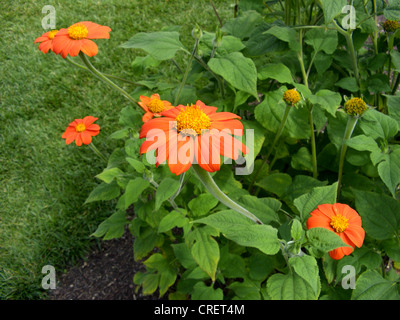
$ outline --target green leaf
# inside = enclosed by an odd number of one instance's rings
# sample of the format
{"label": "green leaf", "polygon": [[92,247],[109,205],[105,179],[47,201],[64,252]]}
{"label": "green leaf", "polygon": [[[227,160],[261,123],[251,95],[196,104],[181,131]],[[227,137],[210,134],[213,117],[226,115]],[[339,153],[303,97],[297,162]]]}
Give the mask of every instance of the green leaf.
{"label": "green leaf", "polygon": [[175,256],[176,256],[177,260],[181,263],[183,267],[187,269],[191,269],[197,266],[196,262],[193,258],[191,254],[190,250],[186,243],[178,243],[176,244],[172,244],[171,247],[173,248]]}
{"label": "green leaf", "polygon": [[397,187],[400,183],[400,149],[396,149],[391,152],[385,160],[379,163],[377,168],[380,177],[394,197],[396,197],[396,193]]}
{"label": "green leaf", "polygon": [[395,50],[391,50],[390,53],[391,60],[394,66],[394,69],[398,72],[400,72],[400,54],[399,52]]}
{"label": "green leaf", "polygon": [[138,33],[136,34],[126,42],[121,45],[122,48],[131,48],[142,49],[148,53],[154,58],[158,60],[165,60],[172,59],[175,55],[178,50],[186,50],[179,39],[179,33],[174,31],[173,32],[159,31],[160,32],[146,33]]}
{"label": "green leaf", "polygon": [[167,200],[178,191],[180,185],[179,181],[176,180],[171,178],[165,178],[165,179],[161,181],[161,182],[157,188],[156,194],[155,209],[158,210],[161,206],[163,202]]}
{"label": "green leaf", "polygon": [[321,0],[322,8],[324,13],[325,23],[327,25],[334,19],[339,15],[341,14],[343,7],[347,5],[347,1],[345,0]]}
{"label": "green leaf", "polygon": [[214,289],[212,285],[208,286],[203,282],[202,281],[195,284],[191,295],[191,299],[194,300],[223,300],[223,292],[221,288]]}
{"label": "green leaf", "polygon": [[364,135],[358,135],[346,141],[346,143],[349,147],[359,151],[382,152],[381,151],[378,145],[374,139],[368,136]]}
{"label": "green leaf", "polygon": [[227,21],[222,28],[221,31],[226,32],[242,40],[249,35],[258,24],[262,23],[263,19],[261,15],[255,11],[247,11],[235,18]]}
{"label": "green leaf", "polygon": [[193,237],[195,242],[191,248],[191,253],[194,259],[202,270],[204,270],[210,277],[215,282],[215,275],[217,268],[218,263],[220,256],[219,246],[217,242],[210,234],[208,228],[198,228],[193,231]]}
{"label": "green leaf", "polygon": [[337,86],[343,89],[347,90],[351,92],[357,92],[359,89],[359,87],[354,77],[346,77],[342,78],[334,84]]}
{"label": "green leaf", "polygon": [[166,232],[170,230],[175,227],[182,228],[188,225],[189,221],[181,212],[173,210],[168,214],[164,217],[161,220],[158,227],[158,233]]}
{"label": "green leaf", "polygon": [[236,281],[232,283],[228,286],[228,289],[232,290],[235,294],[236,295],[233,299],[248,300],[260,300],[260,285],[258,281],[254,281],[247,278],[245,278],[243,282],[240,282]]}
{"label": "green leaf", "polygon": [[372,109],[365,112],[360,120],[359,126],[365,135],[372,137],[375,141],[379,138],[386,140],[396,135],[398,131],[398,126],[397,121],[393,119],[389,116],[382,113],[376,110]]}
{"label": "green leaf", "polygon": [[103,172],[95,176],[99,179],[105,182],[105,183],[109,183],[114,180],[115,177],[121,176],[124,174],[123,171],[116,167],[112,168],[107,168],[103,170]]}
{"label": "green leaf", "polygon": [[297,208],[303,221],[309,217],[310,213],[318,207],[318,205],[325,204],[333,204],[336,202],[337,192],[337,182],[329,186],[316,187],[310,192],[303,195],[295,199],[294,202],[295,207]]}
{"label": "green leaf", "polygon": [[281,83],[286,83],[291,84],[294,82],[293,79],[290,69],[285,65],[281,63],[270,63],[265,65],[264,65],[258,73],[258,78],[261,80],[269,79],[273,79]]}
{"label": "green leaf", "polygon": [[149,181],[139,177],[129,181],[126,188],[124,196],[125,196],[125,208],[128,208],[132,203],[136,202],[145,189],[147,189],[150,185]]}
{"label": "green leaf", "polygon": [[245,195],[240,198],[240,203],[247,209],[258,217],[263,223],[268,224],[274,221],[278,221],[277,211],[281,208],[281,203],[277,199],[271,198],[259,198],[255,196],[249,195]]}
{"label": "green leaf", "polygon": [[124,234],[125,230],[125,226],[128,221],[127,221],[125,212],[117,211],[101,223],[96,230],[92,235],[96,237],[103,237],[103,240],[108,240],[112,239],[119,238]]}
{"label": "green leaf", "polygon": [[315,300],[316,298],[314,291],[310,285],[301,277],[296,273],[282,274],[278,273],[273,275],[268,279],[267,284],[267,292],[269,297],[273,300]]}
{"label": "green leaf", "polygon": [[319,90],[315,95],[311,95],[309,98],[311,103],[314,104],[319,105],[322,109],[326,111],[333,116],[335,116],[337,110],[340,105],[342,98],[340,94],[326,89]]}
{"label": "green leaf", "polygon": [[86,199],[85,204],[92,202],[99,201],[106,201],[111,200],[119,196],[120,194],[120,188],[116,182],[117,181],[112,181],[112,182],[108,184],[106,183],[102,183],[95,188],[90,194],[88,198]]}
{"label": "green leaf", "polygon": [[256,185],[268,192],[274,193],[275,194],[279,197],[284,194],[288,187],[292,182],[292,179],[290,175],[285,173],[281,173],[277,172],[279,173],[273,173],[261,179],[260,181],[256,182]]}
{"label": "green leaf", "polygon": [[319,273],[319,270],[316,259],[314,257],[306,255],[301,256],[297,256],[289,258],[289,263],[297,274],[310,285],[314,292],[315,297],[318,297],[321,289]]}
{"label": "green leaf", "polygon": [[371,270],[367,270],[357,279],[356,283],[356,287],[352,293],[351,299],[354,300],[400,300],[399,289],[397,281],[392,281],[384,279],[378,272]]}
{"label": "green leaf", "polygon": [[400,20],[400,1],[398,0],[390,0],[387,7],[384,10],[384,17],[389,20],[393,20],[397,21]]}
{"label": "green leaf", "polygon": [[212,195],[208,193],[206,194],[202,194],[195,198],[189,201],[188,206],[193,213],[195,217],[200,217],[207,214],[212,209],[216,206],[218,205],[219,201]]}
{"label": "green leaf", "polygon": [[291,49],[295,51],[300,51],[301,47],[300,42],[299,44],[297,32],[293,29],[288,27],[284,27],[275,25],[263,33],[268,34],[270,34],[274,36],[280,40],[287,42],[290,48]]}
{"label": "green leaf", "polygon": [[251,59],[244,57],[242,53],[238,52],[234,52],[224,56],[213,58],[209,60],[208,64],[211,70],[215,73],[221,76],[230,84],[235,88],[242,91],[247,92],[254,96],[258,101],[257,86],[257,71],[253,61]]}
{"label": "green leaf", "polygon": [[334,232],[324,228],[312,228],[306,231],[306,235],[312,247],[313,247],[324,252],[328,252],[337,248],[342,247],[351,247],[342,241],[343,240]]}
{"label": "green leaf", "polygon": [[195,223],[204,223],[220,231],[227,238],[243,246],[255,247],[266,254],[276,254],[280,248],[276,229],[268,225],[256,225],[248,219],[240,214],[232,210],[227,210],[218,212],[204,218],[196,220]]}
{"label": "green leaf", "polygon": [[301,147],[298,151],[297,153],[292,156],[291,164],[292,168],[296,169],[297,170],[303,170],[311,172],[313,171],[312,158],[312,156],[309,150],[305,147]]}
{"label": "green leaf", "polygon": [[336,30],[327,30],[319,28],[320,29],[311,29],[305,33],[305,42],[309,45],[313,47],[315,52],[323,51],[328,54],[333,54],[337,47],[338,43],[338,36]]}
{"label": "green leaf", "polygon": [[145,165],[140,161],[136,159],[129,157],[126,158],[126,159],[129,164],[139,173],[143,173],[145,169]]}
{"label": "green leaf", "polygon": [[389,116],[393,119],[397,121],[398,125],[399,129],[400,127],[400,108],[398,107],[400,104],[400,95],[394,96],[389,95],[385,95],[386,99],[387,99],[388,111]]}
{"label": "green leaf", "polygon": [[394,199],[385,195],[365,191],[353,190],[355,197],[355,201],[356,208],[362,219],[362,225],[368,236],[369,236],[377,240],[384,240],[389,239],[396,235],[399,236],[400,222],[400,203]]}
{"label": "green leaf", "polygon": [[142,114],[140,114],[138,110],[129,105],[129,106],[123,108],[120,113],[119,124],[126,127],[134,129],[139,130],[142,122]]}

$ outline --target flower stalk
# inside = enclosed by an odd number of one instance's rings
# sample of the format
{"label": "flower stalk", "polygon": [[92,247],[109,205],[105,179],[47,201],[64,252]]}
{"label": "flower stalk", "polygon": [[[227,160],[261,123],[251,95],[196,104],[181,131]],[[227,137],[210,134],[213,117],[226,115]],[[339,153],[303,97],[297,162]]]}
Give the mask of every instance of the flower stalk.
{"label": "flower stalk", "polygon": [[222,192],[209,173],[201,168],[198,164],[193,164],[192,167],[194,171],[199,179],[203,184],[207,190],[209,192],[217,199],[222,203],[233,210],[245,216],[250,219],[254,222],[261,225],[263,224],[262,221],[253,214],[243,207],[235,202],[230,198],[223,192]]}
{"label": "flower stalk", "polygon": [[108,162],[107,158],[103,155],[93,143],[93,142],[89,144],[90,149],[98,156],[107,163]]}
{"label": "flower stalk", "polygon": [[351,137],[356,125],[359,118],[358,116],[351,116],[349,115],[342,144],[341,149],[339,164],[338,182],[337,193],[337,197],[339,198],[341,188],[343,171],[344,165],[345,156],[347,149],[347,142]]}
{"label": "flower stalk", "polygon": [[87,57],[84,53],[80,52],[79,55],[83,62],[86,66],[89,71],[94,75],[118,91],[129,100],[137,106],[143,109],[137,102],[137,101],[130,96],[126,91],[117,85],[113,82],[107,77],[93,66]]}

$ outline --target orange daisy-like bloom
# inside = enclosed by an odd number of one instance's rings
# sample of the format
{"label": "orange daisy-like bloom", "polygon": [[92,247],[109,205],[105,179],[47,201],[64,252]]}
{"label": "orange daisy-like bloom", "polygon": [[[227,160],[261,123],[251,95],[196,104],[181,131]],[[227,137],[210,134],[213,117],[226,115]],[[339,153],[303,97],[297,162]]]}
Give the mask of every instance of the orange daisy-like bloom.
{"label": "orange daisy-like bloom", "polygon": [[143,122],[146,122],[154,117],[160,117],[162,112],[169,109],[173,108],[173,107],[170,102],[169,102],[165,100],[161,100],[159,94],[154,94],[150,97],[140,95],[140,100],[138,103],[145,111],[145,113],[142,118]]}
{"label": "orange daisy-like bloom", "polygon": [[206,171],[210,172],[219,171],[221,162],[221,156],[227,157],[236,161],[241,150],[244,154],[248,153],[248,148],[240,141],[232,135],[243,136],[243,124],[238,120],[241,117],[229,112],[216,112],[217,107],[207,106],[202,102],[198,100],[195,105],[187,106],[180,105],[174,108],[165,111],[161,113],[162,117],[152,119],[144,123],[141,129],[140,138],[147,138],[142,144],[140,150],[141,154],[146,153],[151,150],[156,150],[156,157],[155,162],[156,166],[167,161],[171,172],[178,175],[188,170],[192,164],[197,164]]}
{"label": "orange daisy-like bloom", "polygon": [[347,247],[339,247],[329,252],[330,257],[336,260],[340,259],[347,255],[351,254],[356,245],[359,249],[362,245],[365,237],[365,232],[361,225],[362,225],[361,218],[357,212],[346,204],[336,203],[334,204],[326,204],[320,205],[311,213],[311,217],[307,221],[307,228],[309,229],[317,227],[325,228],[334,232],[343,240],[343,242],[351,246],[353,248]]}
{"label": "orange daisy-like bloom", "polygon": [[111,30],[108,26],[104,26],[88,21],[82,21],[74,24],[68,28],[60,29],[53,39],[53,50],[56,54],[60,54],[64,58],[66,58],[68,54],[73,57],[78,55],[80,51],[91,57],[98,53],[98,48],[96,44],[89,39],[109,39],[109,33]]}
{"label": "orange daisy-like bloom", "polygon": [[39,47],[39,51],[40,49],[43,53],[47,53],[49,50],[53,51],[53,40],[55,36],[58,32],[58,30],[53,30],[45,33],[39,37],[35,39],[34,43],[36,43],[40,42]]}
{"label": "orange daisy-like bloom", "polygon": [[82,119],[76,119],[72,122],[69,125],[61,137],[66,140],[66,144],[70,144],[74,141],[77,146],[81,146],[82,144],[89,145],[92,141],[92,136],[98,135],[100,130],[100,125],[92,123],[99,119],[91,116],[87,116]]}

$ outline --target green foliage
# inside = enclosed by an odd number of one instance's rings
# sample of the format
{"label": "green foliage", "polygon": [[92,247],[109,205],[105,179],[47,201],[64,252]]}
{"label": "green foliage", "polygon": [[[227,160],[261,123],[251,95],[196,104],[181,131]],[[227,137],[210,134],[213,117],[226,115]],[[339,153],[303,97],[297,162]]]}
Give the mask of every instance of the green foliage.
{"label": "green foliage", "polygon": [[[133,60],[135,70],[144,70],[172,60],[178,71],[171,79],[162,74],[150,74],[145,80],[139,81],[132,95],[136,98],[156,92],[165,100],[192,103],[200,100],[217,108],[219,112],[235,112],[240,114],[245,128],[254,129],[253,153],[246,158],[255,169],[247,175],[233,175],[238,166],[222,165],[221,170],[210,175],[218,187],[206,183],[197,170],[190,169],[178,178],[171,173],[167,163],[155,166],[140,153],[141,140],[137,137],[141,126],[141,114],[131,106],[121,109],[118,129],[111,136],[122,144],[111,155],[107,168],[96,177],[102,181],[87,198],[87,203],[118,198],[116,212],[101,224],[94,235],[107,239],[117,237],[126,223],[135,238],[134,249],[135,260],[143,259],[147,271],[135,274],[134,283],[141,285],[144,294],[158,293],[173,299],[270,299],[274,300],[337,299],[399,299],[399,277],[395,270],[389,271],[400,258],[399,241],[400,215],[399,193],[400,175],[398,88],[399,83],[398,58],[392,49],[400,44],[398,34],[381,33],[374,20],[378,14],[397,18],[397,1],[374,7],[372,2],[353,1],[358,16],[352,28],[346,27],[343,9],[348,1],[330,1],[283,1],[266,3],[264,8],[251,6],[249,2],[239,3],[238,11],[214,32],[206,25],[200,27],[190,45],[179,40],[185,35],[176,28],[133,35],[121,48],[148,53],[146,58]],[[362,219],[362,227],[352,228],[359,221],[350,215],[350,210],[343,212],[344,219],[335,224],[332,216],[341,213],[324,211],[318,227],[306,228],[312,212],[321,205],[343,203],[356,210]],[[369,110],[355,116],[346,113],[346,102],[353,98],[362,98]],[[346,279],[343,270],[348,265],[353,266],[356,289],[350,292],[339,282]],[[287,89],[296,89],[302,100],[293,106],[282,99]],[[331,258],[330,251],[343,247],[352,248],[352,252],[338,261]],[[123,212],[132,206],[136,215],[128,222]],[[188,61],[179,65],[175,59],[184,53]],[[361,248],[354,247],[359,238],[363,239]],[[248,219],[247,211],[256,216],[258,220]]]}

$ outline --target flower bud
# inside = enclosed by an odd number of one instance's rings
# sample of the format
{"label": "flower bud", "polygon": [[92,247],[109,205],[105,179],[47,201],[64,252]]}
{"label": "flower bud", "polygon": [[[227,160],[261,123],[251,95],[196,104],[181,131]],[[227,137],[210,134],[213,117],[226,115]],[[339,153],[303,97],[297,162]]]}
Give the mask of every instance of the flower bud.
{"label": "flower bud", "polygon": [[353,98],[345,102],[344,107],[346,113],[352,116],[361,116],[368,108],[365,102],[360,98],[356,98],[358,97],[354,98]]}
{"label": "flower bud", "polygon": [[201,36],[202,38],[203,33],[200,27],[196,24],[194,28],[192,30],[192,37],[197,40],[200,40]]}

